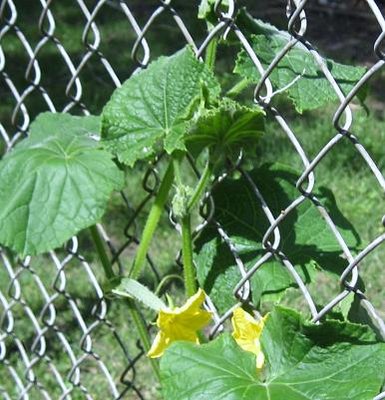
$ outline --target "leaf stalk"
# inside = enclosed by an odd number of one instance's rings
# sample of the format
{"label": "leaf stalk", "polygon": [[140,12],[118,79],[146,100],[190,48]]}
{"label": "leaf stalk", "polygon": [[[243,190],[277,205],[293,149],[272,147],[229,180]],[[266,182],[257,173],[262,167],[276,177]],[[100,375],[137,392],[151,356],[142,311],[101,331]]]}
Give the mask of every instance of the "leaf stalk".
{"label": "leaf stalk", "polygon": [[154,234],[157,227],[170,191],[174,178],[174,172],[173,163],[171,160],[160,185],[160,186],[154,202],[152,206],[145,225],[133,265],[129,275],[132,279],[138,279],[145,263],[147,253]]}
{"label": "leaf stalk", "polygon": [[91,236],[95,246],[106,277],[109,281],[113,279],[115,276],[115,274],[104,246],[104,241],[101,239],[100,234],[96,225],[92,225],[89,229]]}
{"label": "leaf stalk", "polygon": [[[127,301],[128,307],[133,321],[140,337],[141,342],[146,353],[149,351],[151,346],[150,339],[146,325],[144,320],[134,300],[128,298]],[[149,359],[153,370],[159,382],[161,379],[159,365],[156,359]]]}

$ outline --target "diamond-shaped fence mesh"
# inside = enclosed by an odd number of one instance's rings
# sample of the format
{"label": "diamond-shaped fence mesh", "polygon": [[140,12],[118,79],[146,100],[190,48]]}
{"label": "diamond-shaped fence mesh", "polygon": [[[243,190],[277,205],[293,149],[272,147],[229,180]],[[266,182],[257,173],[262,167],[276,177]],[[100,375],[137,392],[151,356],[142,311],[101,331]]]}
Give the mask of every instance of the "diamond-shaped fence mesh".
{"label": "diamond-shaped fence mesh", "polygon": [[[360,265],[378,251],[385,239],[385,233],[377,229],[368,244],[357,254],[352,253],[327,209],[314,193],[319,167],[327,156],[339,151],[340,145],[353,147],[365,164],[366,173],[374,175],[373,184],[385,191],[385,179],[381,169],[352,130],[355,113],[352,101],[359,89],[375,76],[384,65],[383,40],[385,36],[385,20],[379,4],[372,0],[356,2],[369,30],[375,26],[377,36],[372,43],[375,58],[362,78],[347,95],[342,92],[323,59],[307,38],[309,22],[306,10],[341,13],[345,21],[356,16],[354,7],[342,10],[332,1],[309,2],[296,0],[269,2],[272,15],[279,12],[287,17],[287,29],[292,38],[266,70],[244,34],[235,24],[235,14],[239,5],[233,0],[218,3],[218,21],[209,34],[205,33],[205,24],[195,19],[198,2],[169,1],[89,0],[55,1],[51,0],[0,0],[0,42],[1,102],[0,115],[1,151],[4,155],[27,134],[30,122],[43,110],[79,114],[98,114],[114,89],[132,74],[145,67],[160,54],[169,54],[189,43],[199,56],[203,55],[210,41],[216,37],[237,42],[247,53],[262,77],[254,90],[254,101],[265,109],[270,120],[275,120],[282,134],[281,138],[303,165],[296,184],[299,193],[276,215],[244,163],[244,157],[240,154],[237,165],[230,166],[246,181],[258,207],[262,209],[269,226],[263,237],[263,251],[252,266],[245,265],[226,229],[213,218],[216,203],[210,193],[206,193],[206,203],[202,208],[196,234],[209,222],[233,256],[242,278],[233,289],[234,307],[223,313],[217,311],[215,303],[209,299],[207,305],[215,314],[211,335],[219,331],[236,306],[250,300],[250,279],[273,257],[290,273],[297,284],[314,321],[318,321],[353,292],[381,335],[385,338],[384,311],[373,306],[360,287]],[[21,260],[5,248],[0,251],[0,396],[5,399],[98,399],[102,398],[155,399],[159,396],[146,359],[123,304],[110,301],[102,287],[103,277],[87,235],[72,238],[65,247],[41,256]],[[281,60],[299,42],[303,44],[339,98],[339,104],[330,120],[330,139],[312,158],[307,154],[284,112],[270,105],[275,94],[270,77]],[[346,265],[340,277],[340,291],[321,308],[289,256],[282,251],[283,236],[280,227],[305,202],[316,208],[334,236]],[[106,220],[97,228],[109,251],[114,268],[124,273],[135,252],[143,225],[143,215],[157,190],[163,164],[161,158],[154,163],[142,165],[134,171],[128,189],[113,198],[109,211],[111,221]],[[158,242],[172,251],[165,255],[155,246],[148,257],[149,271],[145,278],[155,287],[165,274],[165,265],[173,264],[177,282],[179,272],[179,228],[171,217],[164,234],[160,232]],[[262,6],[254,16],[267,16]],[[383,224],[382,215],[377,215],[378,225]],[[191,169],[198,173],[193,163]],[[385,393],[375,399],[385,398]]]}

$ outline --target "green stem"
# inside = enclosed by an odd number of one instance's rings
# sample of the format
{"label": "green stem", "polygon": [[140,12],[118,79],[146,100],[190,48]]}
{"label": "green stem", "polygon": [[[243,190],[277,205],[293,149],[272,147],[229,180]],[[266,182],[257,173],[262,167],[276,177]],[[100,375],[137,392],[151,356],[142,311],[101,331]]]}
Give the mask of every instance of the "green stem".
{"label": "green stem", "polygon": [[147,253],[152,239],[167,200],[169,191],[170,191],[174,178],[173,162],[171,160],[161,183],[157,194],[147,219],[132,268],[129,276],[134,279],[138,278],[145,263]]}
{"label": "green stem", "polygon": [[[144,321],[137,307],[136,303],[131,299],[127,300],[129,310],[138,333],[142,344],[146,352],[148,352],[151,346],[150,342],[150,338]],[[104,247],[103,241],[102,240],[97,229],[96,224],[90,228],[91,235],[94,241],[99,257],[104,269],[107,279],[110,280],[115,277],[112,267]],[[160,373],[158,364],[155,360],[151,359],[150,361],[155,374],[160,381]]]}
{"label": "green stem", "polygon": [[[134,300],[128,298],[127,302],[129,310],[135,326],[139,335],[141,342],[146,352],[148,352],[151,346],[150,339],[145,322],[142,317]],[[104,244],[97,229],[96,225],[90,227],[90,232],[105,273],[107,279],[112,280],[116,276],[113,270],[108,256],[105,250]],[[160,381],[160,375],[159,366],[156,360],[150,359],[151,366],[158,380]]]}
{"label": "green stem", "polygon": [[215,36],[210,42],[207,47],[205,57],[205,64],[211,69],[209,70],[214,70],[215,63],[217,50],[218,39]]}
{"label": "green stem", "polygon": [[236,83],[233,87],[228,90],[225,96],[228,97],[235,97],[241,92],[248,86],[250,85],[250,81],[247,78],[243,78],[242,80]]}
{"label": "green stem", "polygon": [[183,261],[184,275],[185,289],[187,297],[190,297],[195,294],[197,290],[195,274],[195,270],[193,262],[192,238],[191,231],[191,220],[189,212],[183,217],[181,222],[182,230],[182,257]]}
{"label": "green stem", "polygon": [[[141,314],[138,309],[137,305],[134,300],[128,298],[127,302],[130,313],[133,321],[139,334],[141,342],[146,353],[150,350],[151,345],[150,340],[145,322]],[[154,359],[150,359],[151,366],[159,382],[161,378],[160,373],[158,362]]]}
{"label": "green stem", "polygon": [[205,168],[196,187],[194,192],[191,197],[188,206],[188,211],[186,212],[190,212],[196,205],[199,201],[212,175],[213,169],[213,167],[210,161],[207,161]]}
{"label": "green stem", "polygon": [[104,246],[104,242],[101,238],[98,230],[96,225],[92,225],[89,229],[98,254],[99,258],[104,270],[106,278],[109,280],[113,279],[115,276],[115,274],[113,270],[111,265],[110,260],[107,254]]}
{"label": "green stem", "polygon": [[184,157],[184,154],[182,153],[176,153],[178,154],[173,153],[175,154],[172,161],[174,170],[174,174],[176,182],[178,186],[182,186],[183,185],[182,180],[180,168],[180,165]]}

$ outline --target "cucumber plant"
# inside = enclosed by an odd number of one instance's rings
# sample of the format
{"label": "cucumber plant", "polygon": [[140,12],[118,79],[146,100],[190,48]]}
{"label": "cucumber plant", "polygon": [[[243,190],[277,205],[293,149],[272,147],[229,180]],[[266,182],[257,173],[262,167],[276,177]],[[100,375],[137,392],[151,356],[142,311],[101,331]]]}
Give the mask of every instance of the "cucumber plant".
{"label": "cucumber plant", "polygon": [[[381,391],[385,374],[385,346],[369,326],[350,322],[346,313],[338,318],[327,318],[317,325],[307,322],[305,316],[278,304],[287,289],[297,285],[292,277],[272,255],[250,279],[250,304],[259,307],[272,301],[276,304],[260,329],[246,313],[245,329],[258,332],[254,339],[253,351],[249,351],[226,332],[208,343],[200,329],[209,319],[208,313],[200,309],[206,292],[221,314],[237,304],[232,291],[242,277],[227,245],[218,234],[215,224],[209,222],[196,240],[192,233],[192,216],[210,190],[215,204],[214,219],[220,223],[247,267],[252,266],[264,252],[263,238],[270,225],[254,199],[253,188],[245,177],[231,174],[211,189],[211,185],[242,152],[246,158],[259,146],[267,113],[257,105],[242,104],[234,99],[241,90],[259,81],[260,75],[243,49],[238,52],[234,73],[239,79],[227,98],[221,88],[221,77],[214,73],[214,48],[217,44],[215,38],[206,62],[197,59],[192,48],[187,46],[170,56],[159,58],[117,88],[99,116],[74,116],[67,114],[41,113],[31,125],[28,137],[17,144],[0,162],[0,243],[23,257],[36,255],[60,247],[74,235],[87,228],[95,242],[112,293],[127,298],[127,306],[138,329],[143,345],[150,355],[162,356],[161,362],[151,359],[155,374],[161,383],[164,397],[169,400],[198,399],[264,399],[268,400],[330,399],[370,400]],[[95,225],[103,217],[111,192],[123,189],[127,183],[123,172],[139,162],[150,161],[164,153],[168,164],[147,218],[133,262],[124,276],[117,276],[108,260]],[[344,265],[338,243],[314,205],[309,201],[303,203],[280,224],[282,243],[280,248],[290,259],[304,282],[311,282],[319,268],[336,275]],[[171,204],[173,215],[181,229],[183,272],[187,304],[178,308],[166,304],[140,282],[148,250],[166,204]],[[298,43],[280,62],[270,76],[271,83],[281,96],[286,96],[298,113],[318,108],[338,99],[313,58],[302,44]],[[288,166],[274,164],[251,169],[247,172],[276,216],[299,194],[294,183],[299,174]],[[265,68],[291,38],[289,34],[252,17],[242,9],[237,16],[237,24],[245,34]],[[317,196],[325,203],[349,248],[358,249],[360,244],[358,234],[338,210],[332,192],[325,190]],[[324,59],[341,90],[347,93],[365,72],[364,68],[345,65]],[[151,347],[146,327],[139,310],[143,305],[159,312],[156,345]],[[201,168],[196,187],[187,185],[182,166],[188,154]],[[212,18],[212,2],[203,1],[200,10],[200,17]]]}

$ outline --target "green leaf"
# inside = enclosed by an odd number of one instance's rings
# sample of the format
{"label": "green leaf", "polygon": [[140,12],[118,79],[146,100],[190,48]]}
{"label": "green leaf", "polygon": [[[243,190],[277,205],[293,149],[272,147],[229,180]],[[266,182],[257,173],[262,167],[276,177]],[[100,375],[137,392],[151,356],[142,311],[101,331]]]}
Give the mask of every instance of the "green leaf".
{"label": "green leaf", "polygon": [[[228,400],[251,399],[265,400],[264,391],[257,387],[255,358],[251,353],[247,353],[241,350],[229,334],[225,333],[211,343],[198,346],[187,342],[177,342],[168,348],[162,358],[160,362],[163,397],[168,400],[210,400],[215,399]],[[249,397],[245,396],[245,390],[250,390]]]}
{"label": "green leaf", "polygon": [[[218,16],[216,14],[214,9],[215,7],[216,0],[201,0],[198,10],[198,18],[201,19],[205,19],[209,24],[209,26],[213,26],[217,21],[218,20]],[[221,7],[223,7],[227,9],[229,4],[228,0],[222,0],[220,6]]]}
{"label": "green leaf", "polygon": [[[285,91],[299,113],[321,107],[338,100],[336,93],[320,69],[314,58],[302,43],[297,43],[283,58],[269,77],[275,90],[282,89],[290,85]],[[266,69],[283,47],[290,41],[291,37],[287,32],[280,31],[273,26],[262,21],[254,19],[243,11],[238,18],[238,25],[245,28],[252,46],[263,66]],[[346,65],[335,62],[329,59],[324,59],[326,65],[344,93],[347,94],[365,73],[365,68]],[[254,64],[243,49],[238,55],[234,71],[253,82],[258,82],[261,76]]]}
{"label": "green leaf", "polygon": [[262,348],[266,358],[264,371],[257,373],[255,355],[242,350],[227,332],[221,335],[211,343],[198,346],[187,342],[177,342],[167,349],[161,361],[161,377],[164,398],[168,400],[209,400],[213,399],[230,400],[334,400],[338,399],[361,400],[372,400],[380,391],[385,372],[385,343],[375,343],[365,327],[355,324],[336,321],[329,321],[321,325],[305,324],[296,312],[277,307],[268,318],[261,339]]}
{"label": "green leaf", "polygon": [[159,149],[164,148],[169,154],[177,149],[184,150],[185,148],[182,138],[185,133],[187,121],[190,117],[202,92],[202,84],[207,88],[212,99],[216,98],[219,94],[220,90],[219,84],[209,69],[202,63],[197,60],[191,48],[187,47],[169,57],[162,57],[150,64],[147,68],[128,79],[122,86],[116,90],[103,110],[102,121],[102,137],[104,145],[124,163],[131,166],[138,160],[146,158],[156,153]]}
{"label": "green leaf", "polygon": [[[279,226],[281,241],[280,248],[294,265],[297,271],[305,282],[310,282],[315,272],[314,267],[315,262],[320,268],[340,275],[347,261],[340,257],[341,251],[337,241],[317,209],[310,200],[306,200],[283,220]],[[267,251],[262,248],[262,238],[270,225],[252,188],[245,178],[227,179],[214,189],[213,196],[215,211],[213,218],[221,224],[248,269]],[[196,254],[197,277],[200,284],[210,296],[220,312],[224,312],[237,301],[231,292],[242,277],[227,244],[220,237],[214,224],[209,224],[203,231],[196,245]],[[250,172],[251,177],[261,193],[274,216],[276,217],[300,194],[294,186],[298,176],[291,170],[280,165],[266,165]],[[296,286],[295,281],[283,265],[276,258],[271,258],[251,277],[252,294],[255,304],[261,301],[277,300],[287,288]],[[353,227],[338,210],[333,194],[325,188],[320,188],[318,196],[326,206],[344,239],[350,248],[356,248],[359,244],[359,238]]]}
{"label": "green leaf", "polygon": [[99,134],[101,122],[97,116],[77,117],[66,114],[43,113],[31,124],[29,137],[18,144],[0,163],[0,180],[2,191],[0,198],[0,242],[4,245],[9,246],[21,256],[33,255],[53,249],[61,245],[81,230],[98,222],[104,213],[111,191],[120,189],[124,182],[124,177],[112,160],[110,154],[98,148],[98,142],[90,137]]}
{"label": "green leaf", "polygon": [[111,291],[115,294],[119,296],[133,298],[141,302],[148,307],[156,311],[160,311],[162,309],[166,309],[167,307],[164,302],[145,286],[139,282],[133,279],[129,278],[123,278],[119,285]]}
{"label": "green leaf", "polygon": [[238,148],[253,146],[264,131],[264,120],[265,112],[259,107],[246,107],[228,99],[224,99],[217,108],[203,111],[196,120],[191,125],[186,138],[186,144],[189,148],[192,147],[194,153],[198,153],[206,148],[210,148],[214,153],[221,154],[227,154],[237,153]]}
{"label": "green leaf", "polygon": [[198,18],[201,19],[205,19],[210,16],[213,12],[213,9],[215,4],[215,0],[201,0],[198,10]]}
{"label": "green leaf", "polygon": [[381,317],[377,315],[373,307],[367,299],[361,298],[356,294],[353,298],[350,309],[348,311],[347,319],[352,322],[356,322],[362,324],[367,324],[375,333],[378,340],[385,342],[385,324]]}

